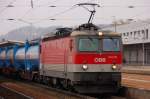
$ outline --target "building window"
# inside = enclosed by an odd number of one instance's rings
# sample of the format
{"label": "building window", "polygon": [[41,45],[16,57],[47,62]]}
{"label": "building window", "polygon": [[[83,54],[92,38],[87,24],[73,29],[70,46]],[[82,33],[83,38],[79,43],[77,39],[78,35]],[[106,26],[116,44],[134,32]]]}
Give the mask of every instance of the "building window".
{"label": "building window", "polygon": [[143,40],[145,37],[145,32],[146,31],[142,30]]}
{"label": "building window", "polygon": [[134,37],[135,39],[136,32],[135,30],[134,33]]}
{"label": "building window", "polygon": [[126,33],[123,33],[124,38],[126,35]]}
{"label": "building window", "polygon": [[137,39],[137,33],[139,32],[135,31],[134,32],[134,39]]}
{"label": "building window", "polygon": [[138,31],[138,36],[140,36],[140,31]]}
{"label": "building window", "polygon": [[132,36],[132,32],[130,32],[131,37]]}
{"label": "building window", "polygon": [[128,33],[127,31],[126,36],[129,36],[129,32]]}

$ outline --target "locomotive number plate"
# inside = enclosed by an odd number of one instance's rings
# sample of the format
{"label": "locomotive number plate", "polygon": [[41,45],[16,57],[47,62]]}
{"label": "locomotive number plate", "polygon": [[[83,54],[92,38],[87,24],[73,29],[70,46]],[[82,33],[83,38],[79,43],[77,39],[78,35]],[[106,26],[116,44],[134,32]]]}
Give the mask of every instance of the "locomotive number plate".
{"label": "locomotive number plate", "polygon": [[95,58],[94,61],[97,62],[106,62],[106,58]]}

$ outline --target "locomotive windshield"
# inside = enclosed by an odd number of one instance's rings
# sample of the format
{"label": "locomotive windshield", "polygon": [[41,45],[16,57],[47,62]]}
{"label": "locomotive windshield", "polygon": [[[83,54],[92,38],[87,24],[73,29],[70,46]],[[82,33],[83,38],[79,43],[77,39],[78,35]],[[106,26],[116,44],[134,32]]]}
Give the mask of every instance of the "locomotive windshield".
{"label": "locomotive windshield", "polygon": [[89,37],[85,38],[80,38],[79,41],[78,50],[81,51],[89,52],[87,51],[91,52],[95,52],[108,51],[120,51],[120,39],[118,38],[103,38],[100,40],[101,39],[94,37],[96,38],[92,37]]}
{"label": "locomotive windshield", "polygon": [[103,41],[103,51],[120,51],[120,40],[116,38],[104,38]]}
{"label": "locomotive windshield", "polygon": [[79,51],[98,51],[99,49],[99,40],[95,38],[83,38],[79,40]]}

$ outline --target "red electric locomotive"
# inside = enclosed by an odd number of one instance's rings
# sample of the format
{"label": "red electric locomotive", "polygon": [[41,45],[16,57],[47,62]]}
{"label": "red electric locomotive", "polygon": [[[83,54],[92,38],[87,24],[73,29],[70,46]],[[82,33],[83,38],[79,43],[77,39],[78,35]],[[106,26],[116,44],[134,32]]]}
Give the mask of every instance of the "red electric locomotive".
{"label": "red electric locomotive", "polygon": [[79,27],[79,28],[73,31],[69,29],[62,28],[57,31],[55,36],[47,37],[43,38],[41,42],[41,47],[40,56],[41,60],[40,69],[40,74],[42,78],[43,79],[47,81],[54,86],[61,87],[69,89],[76,91],[80,93],[88,93],[92,94],[97,93],[111,93],[118,92],[116,91],[120,88],[121,78],[121,72],[120,72],[122,61],[122,45],[121,38],[120,34],[108,31],[98,31],[97,27],[90,23],[88,24],[84,24],[80,26]]}

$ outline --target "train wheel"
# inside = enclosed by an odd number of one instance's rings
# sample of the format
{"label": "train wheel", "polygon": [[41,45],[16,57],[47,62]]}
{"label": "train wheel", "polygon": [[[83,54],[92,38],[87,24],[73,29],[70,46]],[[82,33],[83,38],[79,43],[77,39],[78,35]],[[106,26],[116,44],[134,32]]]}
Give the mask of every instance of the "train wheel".
{"label": "train wheel", "polygon": [[72,84],[70,80],[66,79],[62,79],[64,80],[61,80],[61,84],[63,89],[69,91],[73,91],[74,89]]}
{"label": "train wheel", "polygon": [[57,79],[56,78],[52,78],[52,87],[56,88],[57,86]]}
{"label": "train wheel", "polygon": [[61,79],[57,78],[53,78],[52,81],[52,86],[55,88],[62,89],[63,87],[61,83]]}
{"label": "train wheel", "polygon": [[61,81],[62,87],[64,90],[69,90],[68,87],[68,80],[64,79]]}
{"label": "train wheel", "polygon": [[39,82],[40,78],[39,80],[39,75],[38,74],[34,74],[32,80],[36,82]]}
{"label": "train wheel", "polygon": [[71,81],[69,80],[67,80],[67,87],[68,91],[72,92],[76,92],[74,87]]}
{"label": "train wheel", "polygon": [[41,74],[38,79],[40,79],[38,81],[39,83],[43,83],[43,76]]}
{"label": "train wheel", "polygon": [[48,86],[51,86],[52,88],[53,82],[51,77],[50,76],[48,79]]}
{"label": "train wheel", "polygon": [[43,84],[47,85],[47,77],[45,76],[43,76]]}

